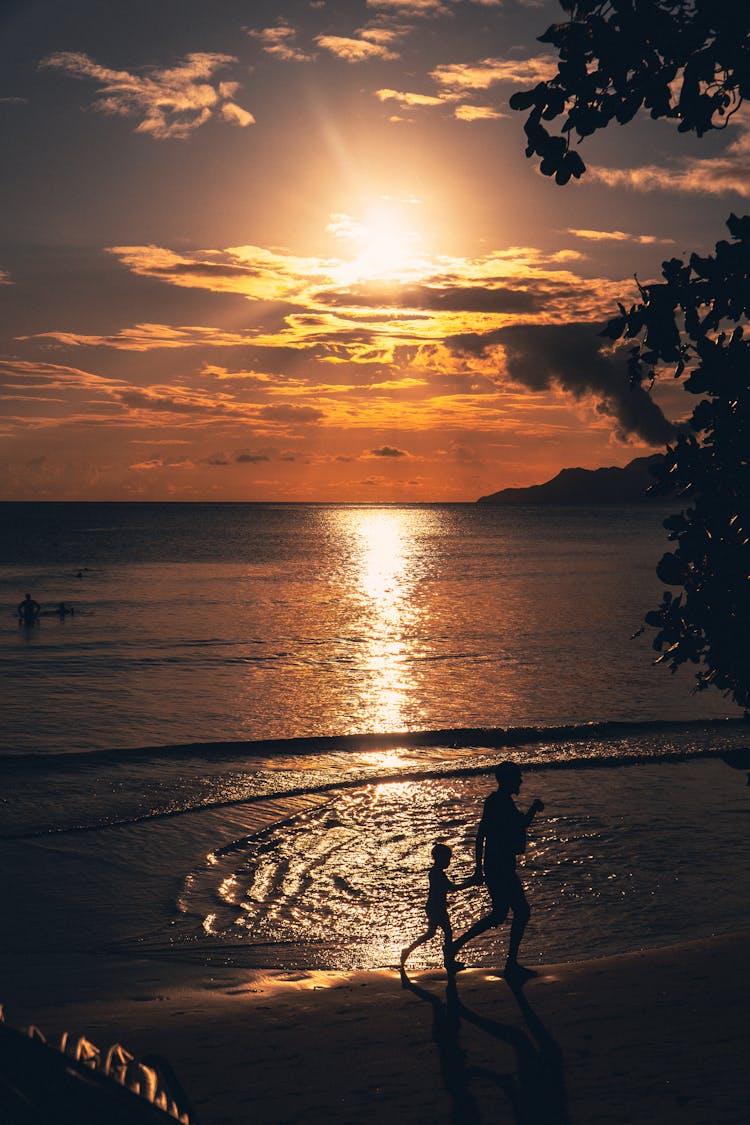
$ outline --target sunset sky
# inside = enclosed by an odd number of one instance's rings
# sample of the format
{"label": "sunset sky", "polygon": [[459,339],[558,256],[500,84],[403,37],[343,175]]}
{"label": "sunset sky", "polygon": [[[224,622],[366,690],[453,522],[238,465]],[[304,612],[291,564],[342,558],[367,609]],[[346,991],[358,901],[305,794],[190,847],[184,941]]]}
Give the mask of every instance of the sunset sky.
{"label": "sunset sky", "polygon": [[627,387],[622,358],[608,353],[596,327],[637,296],[633,277],[654,278],[663,259],[713,247],[731,210],[744,213],[750,193],[750,118],[740,112],[727,130],[699,140],[644,118],[589,139],[579,149],[590,170],[581,181],[560,189],[524,157],[523,115],[508,110],[509,96],[555,71],[550,54],[535,38],[564,15],[556,3],[531,0],[146,0],[4,0],[0,9],[0,128],[2,135],[0,270],[0,499],[159,499],[418,501],[470,500],[501,487],[541,482],[565,466],[623,464],[662,445],[691,404],[674,383],[650,398]]}

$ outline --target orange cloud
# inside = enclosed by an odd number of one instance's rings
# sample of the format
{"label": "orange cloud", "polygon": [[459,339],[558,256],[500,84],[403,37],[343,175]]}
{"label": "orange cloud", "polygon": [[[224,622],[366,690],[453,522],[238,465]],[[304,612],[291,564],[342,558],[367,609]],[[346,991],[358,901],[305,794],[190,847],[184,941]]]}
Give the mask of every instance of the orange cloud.
{"label": "orange cloud", "polygon": [[722,195],[733,192],[745,197],[750,197],[750,122],[744,119],[735,119],[732,130],[736,135],[723,154],[699,159],[684,158],[677,161],[671,166],[650,164],[628,169],[620,169],[593,167],[589,169],[593,179],[600,181],[610,187],[625,187],[640,191],[674,191],[699,194]]}
{"label": "orange cloud", "polygon": [[456,107],[454,111],[454,116],[459,120],[471,122],[481,120],[495,120],[505,118],[509,116],[491,107],[464,104]]}
{"label": "orange cloud", "polygon": [[448,99],[444,96],[438,96],[398,91],[385,88],[374,91],[376,96],[380,101],[395,101],[404,108],[419,107],[431,107],[443,105]]}
{"label": "orange cloud", "polygon": [[239,333],[211,327],[140,324],[104,336],[49,330],[36,335],[63,345],[109,347],[127,351],[213,346],[308,350],[328,363],[392,364],[397,348],[417,347],[467,332],[484,333],[512,323],[534,320],[543,324],[602,319],[612,311],[627,282],[593,278],[583,284],[566,266],[581,256],[568,249],[549,256],[528,248],[514,248],[474,258],[419,258],[406,265],[400,277],[351,279],[348,263],[338,259],[310,259],[249,246],[179,255],[154,246],[114,248],[113,252],[135,273],[178,286],[240,294],[261,304],[256,325]]}
{"label": "orange cloud", "polygon": [[319,35],[314,38],[319,46],[346,62],[355,63],[373,59],[392,60],[399,58],[398,54],[390,50],[388,46],[376,37],[367,37],[367,33],[363,31],[360,38],[356,38],[328,35]]}
{"label": "orange cloud", "polygon": [[315,57],[297,46],[295,42],[298,33],[288,22],[281,20],[276,26],[258,30],[246,29],[247,35],[259,41],[264,51],[268,54],[285,61],[312,61]]}
{"label": "orange cloud", "polygon": [[59,69],[76,78],[90,79],[98,83],[96,108],[105,113],[123,117],[140,117],[135,131],[160,139],[184,139],[217,113],[231,123],[244,127],[254,123],[254,116],[233,101],[238,83],[215,83],[211,81],[217,71],[239,61],[232,56],[213,53],[191,53],[177,66],[170,68],[151,67],[141,74],[113,70],[100,65],[83,52],[63,52],[52,53],[40,63],[41,67]]}
{"label": "orange cloud", "polygon": [[473,90],[484,90],[497,83],[507,83],[521,85],[532,85],[537,82],[547,80],[557,73],[557,61],[551,56],[544,55],[525,59],[512,60],[489,57],[472,64],[466,63],[446,64],[436,67],[430,74],[437,84],[445,88],[462,91]]}
{"label": "orange cloud", "polygon": [[585,240],[596,241],[628,241],[646,245],[659,244],[673,244],[675,240],[649,235],[637,235],[617,230],[609,231],[604,231],[585,229],[566,228],[566,233]]}

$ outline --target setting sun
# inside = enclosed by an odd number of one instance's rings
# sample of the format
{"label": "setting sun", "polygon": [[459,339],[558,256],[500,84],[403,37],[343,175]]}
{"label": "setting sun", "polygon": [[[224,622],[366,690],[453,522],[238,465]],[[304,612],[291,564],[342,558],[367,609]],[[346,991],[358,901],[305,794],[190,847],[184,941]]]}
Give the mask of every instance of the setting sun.
{"label": "setting sun", "polygon": [[343,246],[342,263],[337,275],[347,283],[358,280],[392,280],[403,281],[419,272],[423,239],[412,214],[404,214],[406,207],[413,213],[415,204],[400,204],[390,200],[383,200],[365,211],[361,219],[342,214],[333,215],[327,229]]}

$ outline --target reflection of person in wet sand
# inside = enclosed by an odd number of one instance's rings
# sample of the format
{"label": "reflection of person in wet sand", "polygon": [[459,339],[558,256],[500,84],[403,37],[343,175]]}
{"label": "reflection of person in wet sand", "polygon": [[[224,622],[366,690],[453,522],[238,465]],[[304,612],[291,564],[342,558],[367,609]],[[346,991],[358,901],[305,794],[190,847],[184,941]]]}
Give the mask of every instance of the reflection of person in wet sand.
{"label": "reflection of person in wet sand", "polygon": [[486,884],[492,903],[492,910],[472,926],[452,944],[453,957],[464,944],[491,928],[501,925],[512,910],[512,920],[505,974],[510,977],[530,977],[536,974],[520,965],[517,958],[521,941],[530,916],[530,908],[516,870],[516,856],[524,852],[526,845],[526,831],[535,814],[545,808],[541,801],[535,800],[525,814],[517,809],[512,797],[520,792],[522,781],[521,768],[515,763],[505,760],[494,770],[498,787],[485,801],[476,840],[474,881]]}
{"label": "reflection of person in wet sand", "polygon": [[438,929],[442,929],[444,937],[444,963],[449,974],[457,971],[464,967],[461,963],[456,962],[452,952],[453,938],[447,903],[447,892],[460,890],[474,882],[473,878],[461,884],[455,884],[445,875],[452,853],[451,848],[441,843],[436,843],[432,849],[433,864],[428,873],[429,889],[425,909],[428,921],[428,930],[402,951],[400,961],[402,970],[409,955],[419,946],[434,938]]}
{"label": "reflection of person in wet sand", "polygon": [[20,624],[26,627],[30,627],[36,624],[41,608],[41,606],[31,597],[30,593],[26,593],[23,601],[18,606],[17,611]]}

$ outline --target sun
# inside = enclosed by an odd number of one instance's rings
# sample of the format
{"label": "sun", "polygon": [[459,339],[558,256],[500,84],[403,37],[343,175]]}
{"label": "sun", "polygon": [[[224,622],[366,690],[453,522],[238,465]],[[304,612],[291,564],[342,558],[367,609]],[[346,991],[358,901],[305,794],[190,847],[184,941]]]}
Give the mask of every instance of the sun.
{"label": "sun", "polygon": [[386,199],[367,209],[360,220],[345,214],[333,215],[327,229],[336,238],[347,243],[347,253],[342,258],[340,272],[342,280],[349,282],[360,280],[389,280],[404,281],[418,273],[421,259],[422,238],[412,216],[404,213],[404,207]]}

